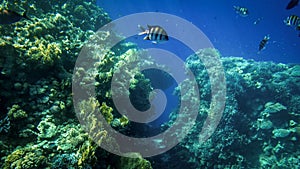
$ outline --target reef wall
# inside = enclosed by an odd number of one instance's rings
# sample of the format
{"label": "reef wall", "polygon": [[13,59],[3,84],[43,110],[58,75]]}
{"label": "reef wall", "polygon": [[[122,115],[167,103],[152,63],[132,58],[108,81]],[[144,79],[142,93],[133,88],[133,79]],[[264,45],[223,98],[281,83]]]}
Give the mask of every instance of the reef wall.
{"label": "reef wall", "polygon": [[[226,106],[219,124],[217,128],[210,138],[204,142],[199,142],[199,134],[203,127],[204,121],[210,112],[211,92],[211,81],[215,78],[210,78],[204,65],[198,57],[202,55],[209,56],[220,56],[219,52],[213,49],[201,50],[187,58],[187,65],[196,76],[200,90],[201,102],[196,123],[186,138],[173,149],[166,153],[150,159],[150,161],[155,161],[152,168],[262,168],[298,168],[300,151],[298,142],[300,138],[300,115],[299,108],[300,104],[299,100],[300,92],[300,66],[296,64],[291,65],[268,62],[257,62],[235,57],[227,57],[221,58],[225,72],[227,89],[226,92]],[[176,120],[178,109],[172,113],[171,118]],[[171,120],[167,126],[170,126],[174,120]],[[176,93],[182,88],[179,86]],[[169,163],[166,161],[172,161],[175,163]]]}
{"label": "reef wall", "polygon": [[[25,14],[29,19],[24,18],[17,22],[5,25],[0,25],[0,89],[0,158],[0,168],[91,168],[96,166],[100,168],[107,168],[115,166],[130,168],[124,161],[128,161],[132,165],[137,167],[145,164],[146,168],[151,168],[150,163],[140,157],[132,161],[112,155],[102,149],[95,143],[89,139],[88,135],[78,121],[73,108],[72,91],[72,74],[76,60],[82,47],[90,37],[95,36],[95,31],[110,21],[108,15],[100,8],[95,5],[95,1],[72,0],[54,1],[37,1],[33,0],[23,1],[8,0],[2,2],[1,9],[13,11],[21,15]],[[123,127],[129,122],[125,117],[114,118],[109,100],[103,99],[90,98],[89,100],[81,102],[80,106],[86,111],[81,116],[91,121],[96,121],[93,112],[98,108],[105,117],[108,123],[114,122],[115,126]],[[104,58],[102,65],[110,70],[117,63],[108,64],[112,58]],[[105,44],[99,46],[104,55],[111,56],[115,53],[105,48]],[[109,90],[102,85],[98,92],[99,98]],[[101,139],[106,137],[105,129],[96,136]],[[123,47],[120,56],[131,47]],[[127,52],[123,58],[131,54]],[[101,126],[97,121],[94,125]],[[109,79],[109,76],[103,78]]]}

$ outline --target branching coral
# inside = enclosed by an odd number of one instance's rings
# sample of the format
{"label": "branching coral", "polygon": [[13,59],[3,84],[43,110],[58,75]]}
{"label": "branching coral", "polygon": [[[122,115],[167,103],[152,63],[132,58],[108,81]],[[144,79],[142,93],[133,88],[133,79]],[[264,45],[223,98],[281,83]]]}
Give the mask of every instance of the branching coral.
{"label": "branching coral", "polygon": [[113,119],[113,115],[112,113],[113,109],[111,107],[107,106],[105,102],[104,101],[100,107],[100,110],[101,114],[105,117],[106,121],[110,124],[111,123]]}
{"label": "branching coral", "polygon": [[41,65],[48,65],[53,66],[53,64],[58,63],[56,62],[60,59],[62,52],[60,48],[61,48],[59,44],[54,42],[52,43],[48,43],[47,41],[38,39],[34,42],[36,46],[31,47],[26,53],[27,56],[29,56],[28,60],[32,60],[32,61],[37,63]]}
{"label": "branching coral", "polygon": [[20,169],[41,168],[45,167],[47,163],[47,159],[46,158],[41,151],[33,147],[31,148],[21,148],[17,149],[9,155],[7,157],[3,166],[4,169],[9,169],[13,168]]}
{"label": "branching coral", "polygon": [[93,141],[89,140],[90,141],[87,141],[81,146],[77,152],[77,156],[79,157],[78,162],[78,167],[81,168],[87,168],[88,166],[92,166],[96,163],[97,157],[95,155],[96,148],[99,147]]}
{"label": "branching coral", "polygon": [[[79,103],[78,106],[78,110],[81,112],[77,115],[79,119],[80,117],[81,123],[85,129],[94,140],[95,141],[97,141],[97,144],[100,145],[103,139],[106,137],[107,133],[103,127],[103,125],[104,121],[99,118],[100,114],[100,105],[98,101],[94,98],[89,98],[88,100],[84,100]],[[111,119],[112,115],[111,112],[111,108],[110,108],[106,106],[102,107],[102,110],[105,110],[103,114],[106,114],[105,118],[110,119]]]}

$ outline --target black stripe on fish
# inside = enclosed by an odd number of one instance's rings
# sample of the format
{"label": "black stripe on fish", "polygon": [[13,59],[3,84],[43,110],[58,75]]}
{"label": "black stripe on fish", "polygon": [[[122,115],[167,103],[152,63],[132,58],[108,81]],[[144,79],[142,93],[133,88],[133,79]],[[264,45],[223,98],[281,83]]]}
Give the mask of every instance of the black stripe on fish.
{"label": "black stripe on fish", "polygon": [[287,17],[285,21],[284,19],[284,23],[289,26],[292,25],[296,25],[296,26],[300,24],[300,18],[299,17],[295,15],[290,15],[292,16]]}
{"label": "black stripe on fish", "polygon": [[[152,26],[148,25],[148,29],[147,30],[143,29],[141,30],[144,32],[139,33],[139,35],[146,34],[148,35],[143,39],[146,40],[150,40],[154,43],[157,43],[161,41],[166,41],[168,40],[168,36],[166,32],[162,27],[158,26]],[[138,27],[142,28],[141,26]]]}
{"label": "black stripe on fish", "polygon": [[158,39],[159,35],[160,29],[159,27],[155,27],[154,30],[153,35],[154,33],[153,39],[150,40],[158,40],[159,38]]}
{"label": "black stripe on fish", "polygon": [[163,29],[160,29],[158,35],[159,33],[159,35],[158,39],[163,40],[163,35],[164,37],[163,33]]}
{"label": "black stripe on fish", "polygon": [[260,41],[259,46],[259,51],[260,51],[265,48],[265,46],[269,40],[270,39],[269,35],[266,35],[263,40]]}

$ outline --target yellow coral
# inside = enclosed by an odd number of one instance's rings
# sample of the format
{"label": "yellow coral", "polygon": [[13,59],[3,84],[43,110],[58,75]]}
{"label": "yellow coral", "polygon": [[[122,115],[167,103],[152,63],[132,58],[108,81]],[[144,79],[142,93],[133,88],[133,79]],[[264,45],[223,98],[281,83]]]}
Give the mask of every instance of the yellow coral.
{"label": "yellow coral", "polygon": [[125,155],[129,157],[121,157],[120,159],[120,163],[118,164],[118,168],[127,169],[152,169],[151,163],[147,160],[142,157],[139,153],[129,153]]}
{"label": "yellow coral", "polygon": [[79,168],[85,168],[86,163],[87,164],[92,165],[96,162],[97,158],[96,159],[95,153],[97,146],[97,145],[90,140],[88,140],[83,144],[77,152],[77,156],[81,156],[80,157],[77,164]]}
{"label": "yellow coral", "polygon": [[78,107],[80,111],[79,116],[83,121],[87,122],[83,124],[85,128],[88,132],[91,138],[99,145],[100,145],[103,139],[107,137],[107,132],[103,127],[103,122],[102,120],[98,118],[99,113],[101,112],[106,120],[108,121],[106,122],[111,122],[113,119],[112,111],[113,109],[104,103],[100,106],[99,102],[93,97],[92,97],[87,100],[84,100],[79,103]]}
{"label": "yellow coral", "polygon": [[40,151],[36,151],[35,149],[31,148],[21,148],[16,150],[6,157],[5,162],[3,168],[6,169],[15,168],[15,169],[40,168],[45,165],[46,161],[46,157],[43,155],[42,155]]}
{"label": "yellow coral", "polygon": [[112,115],[113,109],[111,107],[107,106],[105,102],[103,102],[100,108],[100,111],[101,113],[104,117],[106,121],[107,121],[110,125],[113,119],[113,113]]}
{"label": "yellow coral", "polygon": [[120,119],[119,117],[120,124],[123,128],[124,127],[129,123],[129,119],[125,116],[123,115]]}
{"label": "yellow coral", "polygon": [[32,60],[40,62],[43,64],[52,65],[56,60],[60,59],[60,56],[62,53],[61,49],[59,44],[54,42],[50,43],[46,42],[46,40],[42,39],[41,40],[36,38],[36,41],[34,42],[34,46],[30,47],[26,54],[29,59]]}

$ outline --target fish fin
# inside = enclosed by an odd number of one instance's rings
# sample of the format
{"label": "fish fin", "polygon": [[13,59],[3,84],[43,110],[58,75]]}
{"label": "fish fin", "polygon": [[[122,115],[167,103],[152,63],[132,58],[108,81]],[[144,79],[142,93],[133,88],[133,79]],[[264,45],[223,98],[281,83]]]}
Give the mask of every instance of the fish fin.
{"label": "fish fin", "polygon": [[138,35],[143,35],[148,33],[145,31],[143,32],[138,33]]}
{"label": "fish fin", "polygon": [[22,16],[24,18],[33,22],[33,20],[32,19],[28,17],[27,13],[29,12],[27,11],[25,11]]}
{"label": "fish fin", "polygon": [[138,28],[140,28],[142,32],[145,32],[146,30],[143,26],[139,25],[138,24]]}
{"label": "fish fin", "polygon": [[142,39],[146,40],[150,40],[149,36],[146,36]]}
{"label": "fish fin", "polygon": [[152,41],[153,44],[158,44],[158,42],[156,41]]}
{"label": "fish fin", "polygon": [[150,30],[150,28],[153,27],[147,24],[148,29]]}

